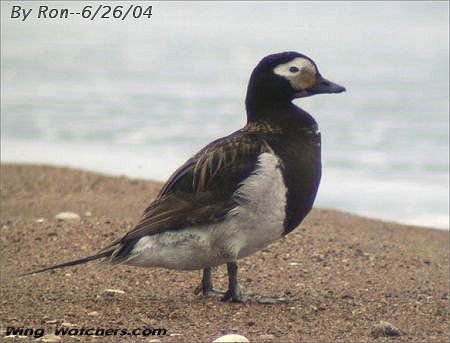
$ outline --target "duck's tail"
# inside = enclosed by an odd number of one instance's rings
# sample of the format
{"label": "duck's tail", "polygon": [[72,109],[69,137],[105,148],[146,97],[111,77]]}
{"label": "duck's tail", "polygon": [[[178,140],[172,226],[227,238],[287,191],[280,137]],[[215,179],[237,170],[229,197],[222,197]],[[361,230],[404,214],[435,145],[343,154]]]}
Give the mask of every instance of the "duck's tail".
{"label": "duck's tail", "polygon": [[28,275],[35,274],[51,270],[67,267],[86,263],[95,260],[112,256],[113,250],[107,250],[109,251],[104,251],[97,254],[80,259],[63,263],[52,266],[47,267],[37,270],[25,273],[19,275],[19,277]]}

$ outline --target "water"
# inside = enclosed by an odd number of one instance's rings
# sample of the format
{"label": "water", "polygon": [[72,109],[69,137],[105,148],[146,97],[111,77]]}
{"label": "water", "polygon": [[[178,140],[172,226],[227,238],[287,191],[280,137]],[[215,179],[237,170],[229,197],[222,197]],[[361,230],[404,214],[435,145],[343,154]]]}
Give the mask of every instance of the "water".
{"label": "water", "polygon": [[[445,228],[449,227],[448,130],[449,79],[448,56],[448,2],[268,2],[166,3],[152,2],[153,14],[150,20],[85,20],[78,18],[47,20],[32,18],[22,22],[10,18],[11,6],[19,4],[37,10],[40,2],[2,2],[1,144],[2,162],[40,162],[163,181],[193,153],[213,139],[230,133],[245,123],[243,103],[247,81],[251,71],[260,58],[270,53],[294,49],[313,57],[325,77],[347,87],[347,94],[323,95],[294,101],[317,118],[322,131],[324,173],[316,203],[318,207],[335,208],[368,216],[407,223]],[[87,3],[51,1],[48,6],[80,10]]]}

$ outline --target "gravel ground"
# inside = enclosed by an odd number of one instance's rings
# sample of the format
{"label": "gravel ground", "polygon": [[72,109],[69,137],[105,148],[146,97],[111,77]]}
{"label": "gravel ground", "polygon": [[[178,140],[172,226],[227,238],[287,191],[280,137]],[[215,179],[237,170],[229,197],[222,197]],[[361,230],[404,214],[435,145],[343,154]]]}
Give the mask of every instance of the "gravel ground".
{"label": "gravel ground", "polygon": [[[225,332],[238,332],[254,342],[448,342],[448,321],[449,239],[447,231],[408,226],[364,218],[332,210],[314,209],[300,227],[286,237],[239,263],[241,286],[248,291],[264,295],[286,296],[294,301],[286,304],[264,305],[255,303],[235,304],[194,295],[193,291],[200,281],[200,271],[180,272],[162,269],[143,269],[122,265],[113,267],[96,263],[18,278],[17,274],[48,265],[82,257],[93,253],[130,230],[148,204],[156,195],[162,184],[120,177],[112,177],[71,169],[31,165],[1,165],[1,310],[0,321],[2,328],[0,340],[23,342],[36,340],[36,338],[4,338],[7,326],[44,330],[44,336],[38,340],[50,342],[133,342],[211,342]],[[141,330],[166,329],[166,335],[144,336],[97,336],[52,336],[56,328],[88,328]],[[221,266],[214,273],[214,281],[218,288],[226,287],[226,270]],[[80,220],[64,221],[55,219],[56,214],[69,210],[80,215]],[[392,324],[394,329],[376,327],[381,320]]]}

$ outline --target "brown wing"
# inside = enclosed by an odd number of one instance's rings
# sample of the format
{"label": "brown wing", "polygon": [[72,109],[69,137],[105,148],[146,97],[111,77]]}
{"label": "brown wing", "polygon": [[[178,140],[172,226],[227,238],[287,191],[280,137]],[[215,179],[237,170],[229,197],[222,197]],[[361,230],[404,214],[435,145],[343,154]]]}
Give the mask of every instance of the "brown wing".
{"label": "brown wing", "polygon": [[170,230],[177,230],[189,226],[198,226],[204,224],[213,223],[221,219],[234,205],[232,195],[241,181],[247,177],[253,171],[257,158],[260,153],[269,149],[265,141],[244,130],[240,130],[226,137],[213,142],[204,148],[200,152],[190,159],[174,173],[163,187],[158,196],[144,212],[142,219],[135,227],[122,238],[112,243],[109,247],[119,244],[122,251],[128,242],[132,242],[146,235],[150,235]]}

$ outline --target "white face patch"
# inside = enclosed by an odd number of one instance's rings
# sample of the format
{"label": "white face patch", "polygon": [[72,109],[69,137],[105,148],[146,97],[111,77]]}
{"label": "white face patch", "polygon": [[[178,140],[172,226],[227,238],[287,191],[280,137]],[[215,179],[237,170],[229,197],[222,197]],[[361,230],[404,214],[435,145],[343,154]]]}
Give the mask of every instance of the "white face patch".
{"label": "white face patch", "polygon": [[313,63],[307,59],[300,57],[298,57],[288,62],[279,65],[273,69],[274,73],[283,77],[287,79],[295,90],[301,91],[310,87],[316,82],[317,76],[317,70]]}

